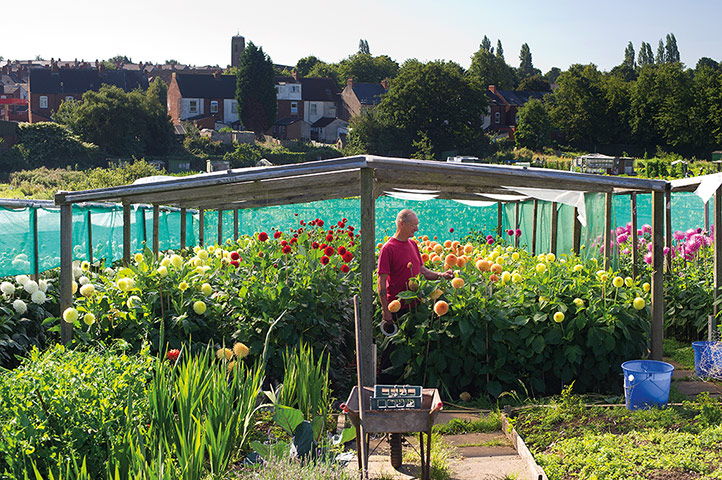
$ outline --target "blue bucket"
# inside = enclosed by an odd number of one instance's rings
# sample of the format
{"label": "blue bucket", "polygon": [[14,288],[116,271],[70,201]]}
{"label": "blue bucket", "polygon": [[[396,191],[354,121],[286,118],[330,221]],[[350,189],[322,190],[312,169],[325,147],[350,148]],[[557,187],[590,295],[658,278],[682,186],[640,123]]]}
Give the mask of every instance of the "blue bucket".
{"label": "blue bucket", "polygon": [[621,365],[624,375],[624,385],[626,404],[629,410],[645,409],[651,407],[664,408],[668,402],[672,373],[675,367],[665,362],[650,360],[634,360],[625,362]]}
{"label": "blue bucket", "polygon": [[694,352],[695,362],[695,368],[697,376],[702,377],[713,377],[718,378],[722,377],[722,342],[712,341],[697,341],[692,344]]}

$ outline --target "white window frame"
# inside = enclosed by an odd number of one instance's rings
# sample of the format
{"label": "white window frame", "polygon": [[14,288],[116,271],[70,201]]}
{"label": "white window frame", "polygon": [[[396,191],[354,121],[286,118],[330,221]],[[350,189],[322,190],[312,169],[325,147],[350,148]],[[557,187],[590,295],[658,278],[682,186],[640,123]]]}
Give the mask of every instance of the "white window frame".
{"label": "white window frame", "polygon": [[233,114],[237,114],[238,112],[238,106],[237,101],[233,101],[235,102],[232,102],[231,113]]}
{"label": "white window frame", "polygon": [[194,114],[198,114],[199,112],[199,101],[197,100],[189,100],[189,113]]}
{"label": "white window frame", "polygon": [[500,124],[501,115],[500,112],[495,112],[494,116],[495,118],[495,124]]}
{"label": "white window frame", "polygon": [[298,102],[291,102],[290,105],[290,109],[291,113],[298,113]]}
{"label": "white window frame", "polygon": [[219,102],[217,101],[211,101],[210,104],[210,113],[218,113],[219,109]]}
{"label": "white window frame", "polygon": [[318,115],[318,105],[315,103],[311,103],[310,108],[310,115]]}
{"label": "white window frame", "polygon": [[40,96],[39,99],[39,108],[46,109],[48,108],[48,97],[46,96]]}
{"label": "white window frame", "polygon": [[329,112],[329,117],[336,117],[336,107],[334,106],[330,106],[329,109],[328,114]]}

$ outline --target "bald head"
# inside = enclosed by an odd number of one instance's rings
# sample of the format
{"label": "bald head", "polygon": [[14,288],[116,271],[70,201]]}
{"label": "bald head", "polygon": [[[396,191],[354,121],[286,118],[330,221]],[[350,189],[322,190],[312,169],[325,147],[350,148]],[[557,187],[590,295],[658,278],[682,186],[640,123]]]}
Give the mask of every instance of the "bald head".
{"label": "bald head", "polygon": [[416,214],[412,210],[408,209],[403,209],[397,214],[396,221],[396,225],[398,226],[402,223],[408,223],[412,221],[418,221]]}
{"label": "bald head", "polygon": [[412,210],[404,209],[399,212],[396,218],[396,225],[397,229],[394,237],[400,240],[404,241],[413,236],[418,230],[419,221],[417,215]]}

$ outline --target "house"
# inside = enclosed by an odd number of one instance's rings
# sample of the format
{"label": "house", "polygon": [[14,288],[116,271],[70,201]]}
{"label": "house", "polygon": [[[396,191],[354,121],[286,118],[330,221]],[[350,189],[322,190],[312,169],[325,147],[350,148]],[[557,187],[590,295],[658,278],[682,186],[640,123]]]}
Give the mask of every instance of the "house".
{"label": "house", "polygon": [[211,75],[189,74],[173,72],[167,94],[168,112],[173,123],[177,125],[185,121],[193,122],[200,128],[216,129],[217,126],[224,126],[237,127],[240,123],[237,102],[235,98],[236,88],[236,77],[232,75],[222,75],[219,71]]}
{"label": "house", "polygon": [[340,117],[347,121],[354,117],[359,115],[369,108],[373,108],[379,104],[383,95],[388,92],[389,85],[387,80],[384,80],[380,83],[365,83],[355,82],[353,78],[349,78],[341,94],[341,101],[342,105]]}
{"label": "house", "polygon": [[144,73],[121,70],[115,70],[95,69],[59,68],[55,62],[50,69],[38,68],[30,69],[28,78],[29,122],[34,123],[51,120],[52,113],[58,110],[62,102],[82,99],[82,95],[87,91],[98,91],[103,84],[114,85],[128,92],[138,88],[145,90],[148,86],[148,81]]}
{"label": "house", "polygon": [[489,103],[489,113],[484,119],[484,127],[485,131],[508,135],[511,140],[513,140],[518,120],[518,110],[531,99],[536,99],[540,100],[550,92],[497,90],[494,85],[489,85],[486,95]]}
{"label": "house", "polygon": [[276,138],[286,140],[314,140],[325,143],[333,143],[337,141],[339,133],[339,128],[343,129],[348,125],[347,121],[338,118],[339,93],[335,83],[331,78],[299,78],[295,70],[290,77],[276,77],[276,84],[278,108],[276,121],[270,132]]}
{"label": "house", "polygon": [[576,168],[583,173],[591,173],[615,175],[636,175],[634,168],[634,159],[627,157],[615,157],[594,153],[575,158],[572,164],[572,168]]}

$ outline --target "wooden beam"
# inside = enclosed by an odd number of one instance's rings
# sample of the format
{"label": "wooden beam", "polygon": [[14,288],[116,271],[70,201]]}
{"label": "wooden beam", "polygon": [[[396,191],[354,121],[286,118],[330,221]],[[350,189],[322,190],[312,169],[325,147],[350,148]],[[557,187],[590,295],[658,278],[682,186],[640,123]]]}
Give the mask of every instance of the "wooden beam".
{"label": "wooden beam", "polygon": [[153,208],[152,216],[153,220],[152,233],[152,246],[153,252],[157,259],[159,255],[159,205],[154,203]]}
{"label": "wooden beam", "polygon": [[199,245],[202,249],[204,246],[204,211],[203,207],[198,209],[199,217]]}
{"label": "wooden beam", "polygon": [[37,212],[37,207],[33,207],[30,211],[31,227],[33,235],[33,256],[34,266],[33,270],[34,272],[34,276],[33,280],[37,282],[39,281],[39,254],[38,235]]}
{"label": "wooden beam", "polygon": [[93,256],[93,246],[92,223],[92,217],[91,210],[88,210],[87,214],[88,232],[88,250],[87,255],[88,253],[89,264],[92,265],[94,261]]}
{"label": "wooden beam", "polygon": [[538,211],[538,200],[534,198],[533,203],[533,219],[531,252],[532,256],[536,255],[537,232],[538,228],[537,229]]}
{"label": "wooden beam", "polygon": [[[278,205],[287,205],[299,203],[305,203],[309,202],[309,195],[305,192],[294,192],[288,193],[284,196],[265,198],[261,198],[245,201],[241,204],[237,204],[230,205],[226,203],[219,205],[207,205],[201,208],[218,208],[222,206],[227,209],[234,208],[239,208],[242,204],[242,208],[259,208]],[[314,195],[315,201],[343,198],[354,196],[349,190],[348,186],[341,185],[334,189],[328,190],[322,193]]]}
{"label": "wooden beam", "polygon": [[375,363],[373,356],[373,331],[374,295],[373,274],[376,266],[375,249],[375,202],[373,170],[365,168],[360,173],[361,206],[361,281],[360,326],[359,345],[364,358],[359,366],[365,386],[374,386],[376,376],[373,367]]}
{"label": "wooden beam", "polygon": [[187,215],[186,208],[181,208],[180,211],[180,248],[181,250],[185,249],[186,245],[187,220]]}
{"label": "wooden beam", "polygon": [[503,210],[503,206],[502,202],[497,202],[497,236],[502,239],[502,228]]}
{"label": "wooden beam", "polygon": [[638,275],[638,236],[637,232],[638,226],[637,197],[637,192],[630,193],[631,215],[631,226],[630,231],[632,250],[632,271],[634,279],[637,279]]}
{"label": "wooden beam", "polygon": [[125,203],[124,201],[123,206],[123,262],[126,266],[130,264],[131,236],[131,207],[130,203]]}
{"label": "wooden beam", "polygon": [[710,220],[709,201],[705,203],[704,204],[704,225],[705,233],[706,231],[708,235],[710,231]]}
{"label": "wooden beam", "polygon": [[240,209],[237,208],[233,209],[233,213],[234,237],[234,242],[237,242],[239,237],[239,210]]}
{"label": "wooden beam", "polygon": [[652,192],[652,237],[653,245],[651,291],[651,354],[650,356],[652,360],[662,360],[662,347],[664,323],[664,297],[663,278],[664,260],[663,256],[664,234],[664,214],[665,210],[664,201],[664,192]]}
{"label": "wooden beam", "polygon": [[515,222],[514,243],[514,247],[517,248],[519,247],[519,238],[520,238],[516,233],[518,229],[519,231],[520,221],[520,204],[519,202],[515,202]]}
{"label": "wooden beam", "polygon": [[604,247],[603,245],[604,259],[604,269],[608,270],[610,266],[611,252],[612,250],[611,245],[612,211],[612,193],[605,193],[605,228],[603,237]]}
{"label": "wooden beam", "polygon": [[557,246],[558,224],[558,206],[557,202],[552,202],[551,205],[552,212],[551,213],[551,223],[550,246],[550,252],[555,255],[557,254]]}
{"label": "wooden beam", "polygon": [[222,247],[223,241],[223,209],[218,209],[218,227],[217,244]]}
{"label": "wooden beam", "polygon": [[582,225],[578,218],[578,208],[574,206],[573,215],[573,250],[574,254],[578,256],[580,254],[581,238],[581,231]]}
{"label": "wooden beam", "polygon": [[667,255],[665,256],[666,272],[667,276],[671,275],[672,247],[672,232],[671,199],[671,191],[669,183],[665,192],[665,245],[667,249]]}
{"label": "wooden beam", "polygon": [[[72,255],[72,204],[61,205],[60,218],[60,226],[61,230],[60,241],[60,259],[61,263],[60,280],[60,316],[68,308],[72,307],[72,288],[73,278]],[[72,340],[73,332],[73,325],[66,322],[61,319],[61,340],[64,345],[68,344]]]}
{"label": "wooden beam", "polygon": [[145,209],[142,205],[139,209],[141,213],[143,237],[144,247],[147,246],[147,232],[146,211]]}
{"label": "wooden beam", "polygon": [[[714,284],[713,291],[714,300],[718,299],[720,286],[722,286],[722,187],[719,187],[713,197],[713,224],[714,232],[713,236],[714,252],[714,263],[713,280]],[[713,311],[714,317],[716,320],[719,309],[716,305]]]}

